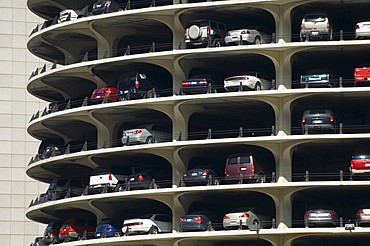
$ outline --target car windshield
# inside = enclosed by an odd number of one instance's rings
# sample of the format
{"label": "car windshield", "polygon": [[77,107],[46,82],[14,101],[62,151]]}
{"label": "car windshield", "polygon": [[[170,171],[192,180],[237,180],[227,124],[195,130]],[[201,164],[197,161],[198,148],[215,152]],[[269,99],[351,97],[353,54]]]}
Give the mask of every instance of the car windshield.
{"label": "car windshield", "polygon": [[145,215],[139,216],[139,218],[144,219],[150,219],[152,216],[152,214],[147,214]]}
{"label": "car windshield", "polygon": [[314,14],[316,15],[308,15],[305,17],[305,21],[308,22],[324,22],[326,18],[326,16],[324,15],[318,15]]}

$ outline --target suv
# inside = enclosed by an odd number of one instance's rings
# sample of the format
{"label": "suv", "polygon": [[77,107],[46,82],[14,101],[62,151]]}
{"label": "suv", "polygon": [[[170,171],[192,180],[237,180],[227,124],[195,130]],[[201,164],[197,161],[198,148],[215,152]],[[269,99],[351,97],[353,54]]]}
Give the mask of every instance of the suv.
{"label": "suv", "polygon": [[264,167],[256,160],[255,156],[249,153],[244,153],[246,154],[241,154],[231,155],[227,157],[225,168],[225,181],[235,181],[240,180],[241,176],[245,180],[254,180],[261,183],[266,182],[266,171]]}
{"label": "suv", "polygon": [[126,100],[135,99],[149,97],[149,98],[156,97],[155,92],[153,89],[154,88],[151,84],[146,78],[146,76],[147,75],[138,73],[134,76],[124,77],[123,76],[119,79],[118,84],[118,95],[120,96],[119,101]]}
{"label": "suv", "polygon": [[310,13],[305,15],[303,19],[301,24],[300,35],[300,41],[315,39],[320,39],[333,40],[333,31],[331,27],[327,16],[325,13],[320,12],[318,13]]}
{"label": "suv", "polygon": [[57,196],[54,198],[59,199],[64,198],[67,194],[68,190],[72,191],[71,192],[70,196],[77,196],[82,194],[84,189],[86,188],[88,182],[86,180],[78,179],[59,178],[55,178],[49,186],[46,192],[47,196],[47,200],[53,200],[53,195]]}
{"label": "suv", "polygon": [[310,132],[314,133],[321,132],[330,131],[334,133],[335,131],[335,119],[334,115],[332,111],[328,109],[313,109],[309,110],[305,110],[302,117],[302,134],[306,133],[306,129],[308,134]]}
{"label": "suv", "polygon": [[80,239],[86,231],[86,237],[89,238],[94,238],[94,233],[96,229],[96,219],[86,218],[73,218],[65,221],[60,229],[59,233],[61,241],[63,241],[68,237],[69,239],[76,240]]}
{"label": "suv", "polygon": [[352,158],[350,164],[350,170],[351,174],[361,174],[370,173],[370,150],[368,149],[364,150],[360,150],[356,151],[355,152],[352,156]]}
{"label": "suv", "polygon": [[185,41],[186,47],[189,48],[197,46],[204,47],[212,47],[221,46],[222,43],[224,43],[224,38],[228,30],[232,30],[232,27],[226,24],[215,21],[209,20],[196,20],[198,21],[193,21],[189,23],[189,27],[184,31]]}

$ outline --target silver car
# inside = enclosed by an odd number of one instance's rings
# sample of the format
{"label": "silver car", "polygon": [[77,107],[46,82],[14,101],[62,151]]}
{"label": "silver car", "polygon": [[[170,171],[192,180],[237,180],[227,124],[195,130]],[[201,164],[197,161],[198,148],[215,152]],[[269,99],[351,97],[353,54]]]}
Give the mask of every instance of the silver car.
{"label": "silver car", "polygon": [[262,27],[249,27],[251,28],[246,28],[234,30],[231,30],[227,32],[225,37],[224,40],[227,45],[248,44],[254,44],[271,43],[271,35],[267,34],[267,30],[266,30]]}
{"label": "silver car", "polygon": [[338,216],[333,210],[325,209],[313,209],[308,211],[307,211],[304,216],[304,222],[306,227],[309,227],[313,225],[325,225],[329,224],[330,225],[337,226],[339,221]]}
{"label": "silver car", "polygon": [[144,215],[137,218],[128,219],[124,220],[123,224],[122,231],[124,234],[127,232],[130,234],[143,234],[147,233],[151,234],[164,233],[168,233],[172,231],[172,220],[171,216],[163,214],[146,214],[148,215]]}
{"label": "silver car", "polygon": [[357,225],[366,224],[370,224],[370,208],[364,208],[366,209],[361,209],[357,212],[356,217],[356,219]]}
{"label": "silver car", "polygon": [[167,142],[172,140],[171,137],[171,132],[170,127],[166,126],[167,125],[153,124],[148,124],[146,125],[142,125],[136,128],[123,131],[121,140],[123,145],[126,145],[127,143],[132,144],[142,144],[146,143],[147,144],[152,143]]}
{"label": "silver car", "polygon": [[256,72],[249,72],[242,75],[235,76],[229,77],[224,80],[224,88],[228,91],[239,91],[240,89],[240,85],[242,90],[257,90],[255,91],[263,90],[267,90],[271,89],[272,85],[272,82],[262,77],[262,75]]}
{"label": "silver car", "polygon": [[271,217],[262,210],[258,208],[251,207],[247,207],[245,208],[241,208],[235,209],[229,213],[225,214],[223,218],[223,225],[224,229],[228,229],[237,228],[241,225],[243,227],[249,228],[252,225],[256,225],[258,229],[259,228],[267,227],[272,224],[271,223]]}
{"label": "silver car", "polygon": [[361,39],[370,38],[370,21],[366,21],[364,22],[360,22],[356,24],[355,29],[355,39]]}

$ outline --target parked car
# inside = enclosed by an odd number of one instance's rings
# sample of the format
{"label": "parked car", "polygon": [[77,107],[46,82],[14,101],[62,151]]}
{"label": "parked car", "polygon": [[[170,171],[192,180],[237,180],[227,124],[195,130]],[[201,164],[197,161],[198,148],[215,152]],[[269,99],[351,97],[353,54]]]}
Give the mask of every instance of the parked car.
{"label": "parked car", "polygon": [[121,232],[122,227],[122,223],[118,223],[120,222],[116,219],[110,218],[104,218],[97,226],[95,231],[94,233],[94,237],[97,238],[102,238],[105,231],[105,236],[108,237],[122,236],[122,230]]}
{"label": "parked car", "polygon": [[94,237],[94,233],[96,229],[96,219],[88,218],[72,218],[65,221],[60,229],[59,233],[61,241],[64,241],[68,236],[70,240],[77,240],[81,238],[83,235],[85,231],[86,233],[86,237],[90,239]]}
{"label": "parked car", "polygon": [[356,86],[370,85],[370,64],[366,64],[361,67],[357,68],[354,69],[354,81]]}
{"label": "parked car", "polygon": [[112,12],[123,11],[123,10],[122,6],[121,6],[114,1],[99,1],[93,4],[92,13],[94,15],[98,15],[104,13],[110,13]]}
{"label": "parked car", "polygon": [[37,237],[34,239],[34,243],[33,241],[30,246],[40,246],[44,245],[43,242],[43,237]]}
{"label": "parked car", "polygon": [[82,179],[57,178],[55,178],[50,184],[46,192],[48,200],[52,200],[54,196],[57,200],[58,199],[64,198],[67,194],[68,190],[70,190],[71,194],[69,195],[74,196],[76,196],[81,195],[83,191],[86,187],[87,185],[87,181]]}
{"label": "parked car", "polygon": [[97,173],[90,176],[89,181],[89,188],[95,190],[101,191],[102,190],[106,187],[108,192],[109,191],[113,191],[117,189],[118,191],[119,186],[124,184],[125,180],[128,176],[129,175],[113,174],[115,173],[105,172],[100,172],[102,173]]}
{"label": "parked car", "polygon": [[142,172],[140,173],[134,174],[129,176],[126,180],[125,187],[126,185],[126,189],[132,190],[143,189],[154,189],[159,187],[159,186],[156,181],[158,180],[156,179],[149,174],[144,172]]}
{"label": "parked car", "polygon": [[106,97],[106,100],[111,102],[115,102],[119,100],[118,89],[116,88],[100,88],[96,89],[92,92],[91,99],[92,102],[100,102],[104,100]]}
{"label": "parked car", "polygon": [[166,125],[156,124],[145,124],[147,125],[142,125],[132,129],[125,130],[123,131],[121,140],[123,145],[127,145],[127,141],[131,144],[145,144],[167,142],[172,141],[172,136],[171,132],[170,127]]}
{"label": "parked car", "polygon": [[183,173],[182,179],[183,183],[187,186],[194,185],[204,185],[211,184],[216,185],[220,183],[218,176],[216,172],[210,169],[192,169]]}
{"label": "parked car", "polygon": [[339,221],[338,216],[333,210],[327,209],[313,209],[308,211],[307,211],[304,216],[304,222],[306,227],[309,227],[315,225],[326,225],[331,224],[329,225],[337,226]]}
{"label": "parked car", "polygon": [[260,228],[264,228],[270,226],[271,226],[271,217],[267,215],[264,211],[258,208],[252,207],[247,207],[243,208],[238,208],[233,210],[229,213],[225,214],[223,218],[223,227],[226,229],[230,229],[237,228],[241,225],[244,228],[248,228],[252,225],[253,225],[257,226],[258,230]]}
{"label": "parked car", "polygon": [[209,230],[222,229],[221,223],[222,217],[210,211],[195,211],[185,216],[180,217],[179,221],[180,231],[204,231]]}
{"label": "parked car", "polygon": [[170,215],[162,214],[148,214],[136,218],[128,219],[124,220],[122,231],[124,235],[128,229],[128,234],[142,234],[149,233],[153,234],[162,233],[168,233],[172,231],[172,219]]}
{"label": "parked car", "polygon": [[123,76],[119,79],[118,84],[118,95],[120,96],[119,100],[127,100],[134,99],[147,98],[151,98],[156,97],[155,89],[147,79],[146,75],[145,74],[137,73],[136,75],[132,76]]}
{"label": "parked car", "polygon": [[59,231],[63,223],[63,221],[57,220],[50,222],[47,226],[44,231],[43,238],[43,243],[47,245],[48,245],[55,242],[55,243],[59,242]]}
{"label": "parked car", "polygon": [[75,20],[79,18],[88,16],[89,14],[89,10],[90,6],[88,5],[83,8],[84,9],[78,10],[68,9],[62,10],[59,14],[58,23],[60,23],[64,22],[68,20]]}
{"label": "parked car", "polygon": [[256,27],[248,27],[240,29],[232,30],[228,31],[225,36],[224,40],[227,45],[248,44],[256,44],[271,43],[271,34],[268,34],[268,32],[265,28],[258,26]]}
{"label": "parked car", "polygon": [[199,75],[194,75],[189,78],[190,79],[184,80],[182,82],[181,87],[180,94],[184,94],[188,95],[193,94],[212,93],[216,93],[219,91],[223,91],[223,85],[221,80],[217,75],[209,74],[197,74]]}
{"label": "parked car", "polygon": [[317,12],[319,13],[310,13],[306,14],[302,20],[301,24],[300,37],[300,41],[317,39],[320,39],[333,40],[333,30],[329,22],[329,20],[326,14],[322,12]]}
{"label": "parked car", "polygon": [[266,79],[264,76],[257,72],[248,72],[241,75],[229,77],[224,80],[224,88],[228,91],[239,91],[241,86],[243,91],[244,90],[253,90],[257,91],[262,90],[267,90],[271,89],[272,85],[272,82]]}
{"label": "parked car", "polygon": [[51,157],[52,156],[56,156],[61,155],[63,154],[56,145],[50,145],[47,147],[46,148],[44,152],[44,156],[47,158]]}
{"label": "parked car", "polygon": [[351,174],[355,175],[358,174],[365,174],[370,173],[370,151],[369,149],[366,149],[362,150],[358,150],[353,153],[350,164],[350,170]]}
{"label": "parked car", "polygon": [[361,209],[357,212],[356,217],[356,222],[358,226],[365,224],[370,224],[370,208],[364,208],[362,209]]}
{"label": "parked car", "polygon": [[334,76],[332,74],[326,73],[324,74],[317,74],[301,75],[300,80],[300,84],[302,88],[307,87],[331,87],[335,86],[334,80],[335,80]]}
{"label": "parked car", "polygon": [[356,24],[355,29],[355,39],[362,39],[369,38],[370,36],[370,21],[363,21],[365,22],[360,22]]}
{"label": "parked car", "polygon": [[310,110],[305,110],[302,117],[302,133],[306,133],[306,129],[307,129],[307,133],[315,133],[330,132],[335,133],[336,127],[336,123],[334,115],[332,111],[328,109],[308,109]]}
{"label": "parked car", "polygon": [[224,38],[227,31],[232,29],[232,26],[217,21],[209,20],[196,20],[190,22],[184,32],[185,39],[185,43],[187,48],[198,47],[204,47],[208,46],[212,47],[221,46],[224,42]]}
{"label": "parked car", "polygon": [[243,180],[252,180],[258,182],[262,182],[260,183],[266,182],[266,176],[267,168],[262,165],[253,154],[249,153],[242,153],[240,154],[236,154],[228,156],[226,161],[225,168],[225,181],[229,182],[232,181],[239,181],[242,175]]}

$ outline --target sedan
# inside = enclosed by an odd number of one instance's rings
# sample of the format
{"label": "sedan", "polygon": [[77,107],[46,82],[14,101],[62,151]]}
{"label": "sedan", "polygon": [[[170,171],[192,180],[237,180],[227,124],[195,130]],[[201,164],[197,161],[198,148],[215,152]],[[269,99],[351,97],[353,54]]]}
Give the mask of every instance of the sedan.
{"label": "sedan", "polygon": [[356,217],[356,219],[357,225],[366,224],[370,224],[370,208],[364,208],[366,209],[361,209],[357,212]]}
{"label": "sedan", "polygon": [[356,24],[355,29],[355,39],[362,39],[369,38],[370,36],[370,21],[366,21],[364,22],[360,22]]}
{"label": "sedan", "polygon": [[151,189],[158,188],[158,186],[155,182],[154,178],[150,175],[146,173],[139,173],[132,175],[127,178],[126,181],[125,185],[127,190],[147,189]]}
{"label": "sedan", "polygon": [[164,214],[148,214],[136,218],[128,219],[124,220],[122,230],[123,234],[146,234],[144,233],[154,234],[166,232],[168,232],[168,233],[172,231],[172,220],[171,216]]}
{"label": "sedan", "polygon": [[109,218],[105,218],[100,222],[96,228],[96,230],[94,233],[95,238],[99,238],[104,237],[104,230],[105,232],[105,237],[108,237],[121,236],[121,230],[122,226],[120,226],[120,223],[117,223],[117,220]]}
{"label": "sedan", "polygon": [[125,130],[123,131],[121,140],[123,145],[126,145],[127,143],[132,144],[142,144],[146,143],[146,144],[162,142],[167,142],[172,140],[171,135],[171,131],[169,127],[165,125],[153,124],[146,124],[148,125],[143,125],[133,129]]}
{"label": "sedan", "polygon": [[267,90],[271,89],[272,85],[272,82],[266,79],[260,74],[256,72],[251,72],[236,76],[229,77],[224,80],[224,87],[227,91],[231,91],[248,90],[253,90],[257,91],[262,90]]}
{"label": "sedan", "polygon": [[267,43],[271,42],[271,35],[266,34],[267,31],[265,30],[261,27],[252,27],[250,28],[246,28],[228,31],[224,39],[226,44],[230,45],[241,44],[258,44]]}
{"label": "sedan", "polygon": [[252,208],[254,207],[248,208],[239,208],[234,210],[229,213],[225,214],[223,218],[223,227],[226,229],[238,228],[240,226],[248,228],[252,225],[254,225],[258,228],[262,227],[266,227],[271,224],[271,217],[269,216],[263,211],[258,208]]}
{"label": "sedan", "polygon": [[218,185],[219,181],[217,173],[210,169],[192,169],[183,173],[183,175],[182,180],[184,184],[188,186],[191,185],[205,185],[209,184]]}
{"label": "sedan", "polygon": [[203,215],[191,214],[192,215],[188,215],[180,217],[179,222],[180,227],[180,231],[205,231],[210,228],[208,227],[211,226],[212,228],[212,222],[207,216]]}
{"label": "sedan", "polygon": [[306,227],[309,227],[313,225],[325,225],[329,224],[335,226],[337,226],[339,220],[338,219],[338,215],[333,210],[325,209],[313,209],[315,210],[310,210],[305,213],[304,218],[304,222]]}

